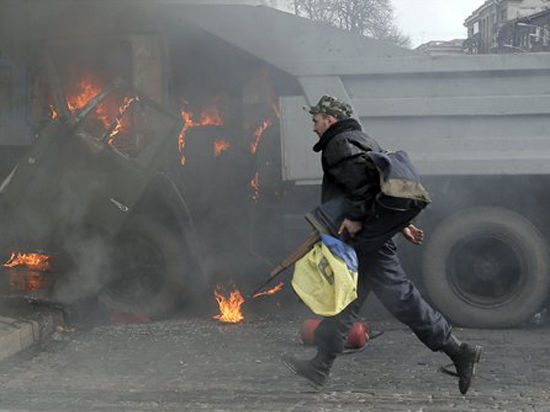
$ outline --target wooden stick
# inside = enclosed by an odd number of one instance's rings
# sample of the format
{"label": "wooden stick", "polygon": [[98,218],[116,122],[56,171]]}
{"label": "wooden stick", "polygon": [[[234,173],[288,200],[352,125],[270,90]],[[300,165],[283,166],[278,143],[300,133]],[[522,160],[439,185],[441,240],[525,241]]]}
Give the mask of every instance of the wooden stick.
{"label": "wooden stick", "polygon": [[288,268],[305,255],[309,252],[312,248],[320,239],[320,234],[316,231],[309,236],[286,258],[276,267],[270,272],[270,276],[258,287],[252,292],[247,296],[252,297],[281,274],[284,270]]}

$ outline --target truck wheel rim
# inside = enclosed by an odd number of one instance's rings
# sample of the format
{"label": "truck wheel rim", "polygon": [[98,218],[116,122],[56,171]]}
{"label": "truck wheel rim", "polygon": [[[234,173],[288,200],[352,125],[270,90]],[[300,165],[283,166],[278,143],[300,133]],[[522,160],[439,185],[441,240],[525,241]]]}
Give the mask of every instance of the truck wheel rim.
{"label": "truck wheel rim", "polygon": [[477,234],[461,240],[452,247],[446,262],[446,271],[449,282],[455,294],[471,305],[487,308],[502,306],[514,298],[521,290],[526,280],[527,264],[508,238],[493,233]]}

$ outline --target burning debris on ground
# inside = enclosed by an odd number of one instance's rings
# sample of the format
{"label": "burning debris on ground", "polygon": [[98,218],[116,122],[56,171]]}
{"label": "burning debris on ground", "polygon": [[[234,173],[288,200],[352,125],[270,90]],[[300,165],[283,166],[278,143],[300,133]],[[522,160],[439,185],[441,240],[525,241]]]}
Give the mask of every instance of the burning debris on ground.
{"label": "burning debris on ground", "polygon": [[265,291],[259,292],[253,295],[252,297],[255,298],[263,296],[270,296],[280,291],[284,287],[285,283],[281,281],[277,284],[277,285],[270,289]]}
{"label": "burning debris on ground", "polygon": [[52,257],[39,253],[28,253],[12,252],[8,261],[2,265],[7,269],[9,280],[9,284],[10,292],[14,292],[37,291],[49,287],[53,281],[51,272],[55,271],[52,262]]}
{"label": "burning debris on ground", "polygon": [[238,323],[245,319],[241,307],[245,300],[239,289],[232,290],[227,298],[222,293],[221,286],[218,286],[214,294],[220,310],[220,314],[213,317],[221,322],[232,323]]}
{"label": "burning debris on ground", "polygon": [[31,270],[46,271],[51,270],[51,257],[43,254],[37,253],[20,253],[12,252],[10,257],[8,261],[4,263],[4,267],[25,267]]}
{"label": "burning debris on ground", "polygon": [[224,291],[225,288],[221,285],[217,285],[214,294],[220,312],[221,313],[213,317],[221,322],[230,323],[239,323],[245,319],[245,314],[242,307],[244,303],[263,296],[271,296],[282,290],[285,284],[284,282],[280,281],[276,286],[264,291],[256,293],[251,296],[246,295],[246,297],[241,293],[240,289],[233,287],[226,298]]}

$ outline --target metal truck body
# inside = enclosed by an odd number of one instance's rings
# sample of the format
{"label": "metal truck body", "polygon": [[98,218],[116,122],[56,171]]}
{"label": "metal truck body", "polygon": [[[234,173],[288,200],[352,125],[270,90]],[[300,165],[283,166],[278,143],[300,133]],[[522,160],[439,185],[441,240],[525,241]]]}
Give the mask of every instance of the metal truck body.
{"label": "metal truck body", "polygon": [[378,140],[388,150],[407,150],[431,190],[434,202],[420,220],[427,228],[427,243],[418,253],[420,279],[429,298],[454,322],[465,325],[483,327],[503,327],[518,324],[542,308],[548,297],[549,275],[547,240],[544,234],[549,224],[544,205],[549,201],[546,191],[550,161],[550,115],[548,103],[550,98],[550,54],[451,56],[418,56],[377,59],[358,59],[320,64],[299,78],[305,95],[281,98],[284,177],[300,184],[315,184],[321,177],[320,165],[308,145],[294,137],[308,133],[310,126],[300,115],[300,107],[317,99],[321,90],[329,91],[349,101],[354,107],[367,132]]}

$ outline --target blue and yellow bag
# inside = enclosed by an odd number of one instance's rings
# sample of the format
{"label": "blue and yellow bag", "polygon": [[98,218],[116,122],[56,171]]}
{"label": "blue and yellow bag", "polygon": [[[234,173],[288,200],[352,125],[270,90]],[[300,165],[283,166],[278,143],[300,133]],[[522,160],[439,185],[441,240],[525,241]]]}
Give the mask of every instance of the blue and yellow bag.
{"label": "blue and yellow bag", "polygon": [[331,236],[322,234],[321,239],[306,255],[296,262],[292,281],[291,283],[295,291],[305,304],[316,314],[322,316],[333,316],[339,313],[357,298],[357,282],[358,276],[357,269],[358,265],[356,253],[352,247]]}

